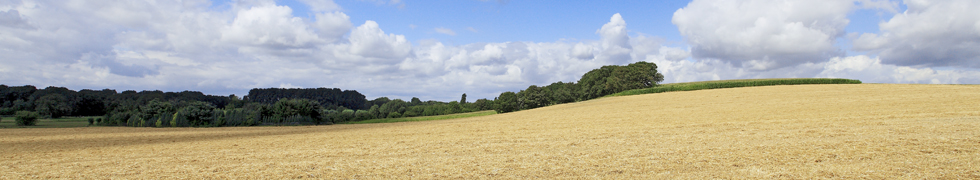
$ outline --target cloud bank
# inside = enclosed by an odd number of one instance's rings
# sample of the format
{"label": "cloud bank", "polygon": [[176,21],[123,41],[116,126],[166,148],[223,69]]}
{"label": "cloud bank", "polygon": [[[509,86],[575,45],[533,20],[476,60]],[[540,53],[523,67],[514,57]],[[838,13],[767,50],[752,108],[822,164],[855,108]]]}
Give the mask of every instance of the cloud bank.
{"label": "cloud bank", "polygon": [[[333,87],[358,90],[370,98],[382,96],[406,99],[413,97],[449,101],[466,92],[471,98],[492,98],[504,91],[517,91],[531,85],[544,85],[559,81],[575,81],[587,71],[606,65],[621,65],[641,61],[657,62],[667,82],[751,78],[798,77],[838,77],[885,83],[979,83],[977,69],[980,26],[975,10],[979,5],[971,1],[907,2],[909,10],[882,24],[880,34],[847,35],[844,29],[849,22],[846,15],[859,7],[894,11],[894,5],[884,1],[769,1],[755,0],[695,1],[674,13],[673,22],[685,38],[687,45],[666,46],[661,38],[629,30],[627,20],[644,18],[613,14],[607,23],[580,31],[595,32],[596,39],[588,40],[544,42],[495,42],[449,45],[433,40],[408,41],[405,36],[386,32],[376,21],[352,22],[341,7],[331,1],[305,1],[314,15],[307,17],[294,17],[292,8],[269,1],[235,1],[216,11],[211,1],[193,0],[179,3],[150,1],[0,1],[0,73],[0,83],[10,85],[63,86],[75,89],[195,90],[221,95],[246,93],[251,88],[274,87]],[[871,55],[848,56],[836,44],[839,38],[854,38],[854,49]],[[934,22],[940,12],[954,13],[954,18]],[[434,30],[449,35],[459,35],[450,29]],[[913,25],[919,23],[932,23],[933,28]],[[389,4],[405,4],[399,1],[377,1]]]}

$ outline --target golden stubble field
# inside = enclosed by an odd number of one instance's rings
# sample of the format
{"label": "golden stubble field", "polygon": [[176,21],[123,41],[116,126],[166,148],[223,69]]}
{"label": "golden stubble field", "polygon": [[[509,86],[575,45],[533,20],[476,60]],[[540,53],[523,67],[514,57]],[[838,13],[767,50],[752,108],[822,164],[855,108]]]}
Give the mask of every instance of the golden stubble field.
{"label": "golden stubble field", "polygon": [[856,85],[797,85],[692,91],[608,98],[497,115],[452,120],[382,124],[282,127],[192,128],[145,128],[111,127],[59,129],[0,129],[0,179],[43,178],[113,178],[265,179],[280,178],[376,179],[445,178],[481,179],[502,178],[698,179],[715,178],[733,179],[782,178],[795,179],[832,178],[911,179],[980,178],[980,85],[922,85],[860,84]]}

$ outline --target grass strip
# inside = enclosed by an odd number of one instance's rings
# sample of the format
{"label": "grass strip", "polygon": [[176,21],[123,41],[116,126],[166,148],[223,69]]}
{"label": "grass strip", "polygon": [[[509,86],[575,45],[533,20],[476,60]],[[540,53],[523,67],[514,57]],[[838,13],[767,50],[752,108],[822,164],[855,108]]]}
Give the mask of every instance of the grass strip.
{"label": "grass strip", "polygon": [[483,116],[497,114],[497,112],[492,110],[485,111],[480,111],[474,112],[453,114],[433,116],[410,117],[404,118],[395,118],[373,119],[361,121],[348,122],[343,124],[356,124],[379,123],[407,122],[417,121],[421,121],[440,120],[461,118]]}
{"label": "grass strip", "polygon": [[830,78],[788,78],[784,79],[747,79],[731,80],[709,81],[664,84],[649,88],[629,90],[609,95],[609,97],[616,96],[623,96],[658,93],[677,91],[689,91],[709,89],[731,88],[744,87],[764,86],[785,85],[818,84],[858,84],[863,83],[859,80]]}

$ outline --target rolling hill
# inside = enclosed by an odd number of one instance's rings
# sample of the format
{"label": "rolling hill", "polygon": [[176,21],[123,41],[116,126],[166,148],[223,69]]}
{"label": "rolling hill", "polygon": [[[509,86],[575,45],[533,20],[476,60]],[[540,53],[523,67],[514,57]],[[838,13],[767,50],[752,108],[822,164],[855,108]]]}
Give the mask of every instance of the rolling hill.
{"label": "rolling hill", "polygon": [[926,179],[946,178],[975,179],[980,177],[980,85],[839,84],[829,85],[792,85],[703,90],[611,97],[502,114],[448,120],[375,124],[348,124],[325,126],[194,128],[138,128],[116,127],[50,129],[0,129],[0,178],[218,178],[222,179],[321,178],[341,179],[476,178],[503,178],[702,179],[713,178],[736,179],[782,178],[805,179],[823,178]]}

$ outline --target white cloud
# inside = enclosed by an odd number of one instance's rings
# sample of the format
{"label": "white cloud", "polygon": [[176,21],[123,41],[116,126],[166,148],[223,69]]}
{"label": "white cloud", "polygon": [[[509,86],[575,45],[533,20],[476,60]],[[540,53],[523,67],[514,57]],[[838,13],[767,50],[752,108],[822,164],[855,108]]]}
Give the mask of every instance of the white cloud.
{"label": "white cloud", "polygon": [[456,34],[457,33],[452,30],[447,28],[440,27],[436,27],[438,28],[434,28],[434,29],[437,33],[444,34],[452,36],[455,36]]}
{"label": "white cloud", "polygon": [[[857,79],[867,83],[920,83],[943,84],[980,84],[980,71],[973,69],[936,70],[931,68],[918,68],[914,67],[883,64],[880,59],[862,55],[856,56],[830,58],[827,62],[815,63],[807,63],[764,71],[748,70],[720,60],[710,59],[704,59],[696,61],[680,60],[667,60],[665,56],[671,56],[669,52],[662,52],[660,57],[651,57],[647,61],[657,63],[659,71],[665,75],[665,83],[715,80],[734,79],[767,78],[806,78],[810,77],[827,78],[838,78]],[[680,49],[664,48],[664,51],[674,51]]]}
{"label": "white cloud", "polygon": [[631,59],[630,54],[632,50],[632,47],[629,42],[629,37],[626,28],[626,22],[619,13],[613,15],[608,23],[602,26],[603,27],[595,32],[602,37],[602,46],[603,50],[596,59],[608,62],[614,64],[621,64],[629,62]]}
{"label": "white cloud", "polygon": [[980,68],[980,25],[980,10],[980,1],[967,0],[925,1],[912,0],[904,2],[908,8],[905,13],[897,14],[888,21],[878,24],[881,32],[876,34],[869,33],[863,34],[854,40],[854,49],[862,51],[869,51],[879,55],[883,63],[912,66],[946,66]]}
{"label": "white cloud", "polygon": [[308,48],[319,41],[318,35],[300,18],[291,16],[292,10],[286,6],[259,6],[239,11],[233,22],[221,31],[221,40],[232,43],[244,46],[238,50],[249,54],[257,51]]}
{"label": "white cloud", "polygon": [[402,58],[408,56],[411,49],[411,44],[407,41],[403,35],[386,34],[382,31],[377,23],[369,20],[362,25],[356,28],[351,32],[350,39],[351,44],[350,49],[351,53],[359,56],[373,58],[396,59],[400,60]]}
{"label": "white cloud", "polygon": [[323,39],[328,42],[333,42],[342,38],[343,35],[350,31],[352,24],[349,19],[349,16],[341,12],[329,12],[327,13],[320,13],[315,15],[316,19],[312,26],[317,30],[319,37]]}
{"label": "white cloud", "polygon": [[469,32],[470,31],[474,33],[477,33],[478,31],[478,30],[472,27],[468,27],[466,28]]}
{"label": "white cloud", "polygon": [[576,81],[587,71],[606,65],[619,65],[639,61],[656,62],[670,83],[718,79],[790,77],[837,77],[862,79],[868,82],[927,82],[976,83],[977,71],[968,69],[938,70],[927,68],[881,64],[888,59],[860,57],[828,58],[814,62],[797,62],[761,70],[746,70],[740,61],[699,56],[697,47],[666,47],[663,39],[628,30],[625,19],[619,14],[613,15],[606,24],[582,31],[596,31],[596,39],[576,41],[559,40],[555,42],[504,42],[476,43],[453,46],[434,40],[409,41],[402,35],[385,33],[375,21],[369,21],[354,27],[347,14],[325,8],[315,11],[312,18],[293,17],[289,7],[277,6],[273,0],[233,1],[226,10],[212,10],[207,1],[188,1],[184,3],[161,3],[129,0],[125,3],[105,3],[101,1],[40,1],[0,4],[0,44],[0,82],[10,85],[65,86],[74,89],[158,89],[166,91],[196,90],[211,94],[241,94],[252,88],[269,87],[333,87],[358,90],[371,98],[381,96],[406,99],[416,96],[425,99],[456,100],[463,92],[474,98],[492,98],[503,91],[517,91],[531,85],[545,85],[559,81]]}
{"label": "white cloud", "polygon": [[582,43],[579,43],[575,44],[570,53],[571,53],[570,56],[579,59],[586,60],[590,60],[594,58],[593,47],[586,45]]}
{"label": "white cloud", "polygon": [[754,70],[768,70],[811,62],[819,62],[842,54],[835,45],[835,39],[844,35],[844,29],[849,22],[846,15],[854,8],[855,2],[848,0],[812,0],[792,1],[770,0],[695,0],[685,7],[675,12],[672,21],[692,47],[692,52],[695,58],[712,58]]}
{"label": "white cloud", "polygon": [[817,77],[840,77],[861,79],[865,82],[876,83],[921,83],[944,84],[980,83],[980,72],[968,70],[935,70],[931,68],[918,68],[885,64],[878,58],[873,58],[866,56],[852,56],[843,58],[832,58],[826,65],[824,69]]}

